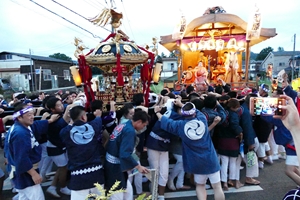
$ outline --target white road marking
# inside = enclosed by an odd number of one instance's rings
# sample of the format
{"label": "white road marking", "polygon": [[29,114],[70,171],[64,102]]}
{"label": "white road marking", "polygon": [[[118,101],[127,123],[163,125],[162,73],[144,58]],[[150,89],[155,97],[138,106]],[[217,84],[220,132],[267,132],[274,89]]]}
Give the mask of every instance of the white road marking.
{"label": "white road marking", "polygon": [[[165,193],[165,198],[170,198],[183,197],[187,197],[196,196],[196,194],[195,190],[191,191],[185,191],[171,192]],[[233,188],[229,188],[229,190],[228,191],[224,191],[224,193],[231,193],[246,192],[255,191],[259,191],[264,190],[259,186],[244,186],[238,189]],[[207,191],[207,195],[212,195],[214,194],[212,189],[208,189],[210,190],[205,190]]]}

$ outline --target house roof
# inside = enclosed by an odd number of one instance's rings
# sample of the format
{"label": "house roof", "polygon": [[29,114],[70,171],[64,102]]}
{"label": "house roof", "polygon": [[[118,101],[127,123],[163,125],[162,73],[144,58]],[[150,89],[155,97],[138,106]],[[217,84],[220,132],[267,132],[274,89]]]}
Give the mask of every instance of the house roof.
{"label": "house roof", "polygon": [[275,52],[272,52],[274,56],[291,56],[295,55],[300,54],[300,51],[294,51],[296,52],[292,51],[279,51]]}
{"label": "house roof", "polygon": [[174,75],[165,79],[164,78],[164,82],[171,82],[179,80],[178,79],[178,74],[174,74]]}
{"label": "house roof", "polygon": [[2,54],[9,54],[18,56],[23,57],[30,59],[31,58],[32,60],[41,61],[57,62],[62,63],[67,63],[71,64],[74,62],[70,61],[62,60],[54,58],[41,56],[26,54],[12,52],[2,51],[4,52],[0,52],[0,56]]}
{"label": "house roof", "polygon": [[166,58],[162,58],[163,61],[177,61],[178,60],[177,57],[171,57],[173,58],[167,57]]}

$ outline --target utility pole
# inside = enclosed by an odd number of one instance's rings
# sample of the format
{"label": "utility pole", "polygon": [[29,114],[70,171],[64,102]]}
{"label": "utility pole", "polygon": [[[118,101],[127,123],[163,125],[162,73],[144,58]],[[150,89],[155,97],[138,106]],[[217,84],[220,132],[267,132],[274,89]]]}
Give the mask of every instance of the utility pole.
{"label": "utility pole", "polygon": [[39,93],[41,90],[41,82],[42,78],[41,80],[42,74],[42,68],[40,65],[39,74],[40,72],[39,77]]}
{"label": "utility pole", "polygon": [[31,78],[32,92],[35,91],[34,84],[33,70],[32,61],[31,53],[31,49],[29,49],[30,59],[30,66],[31,74]]}
{"label": "utility pole", "polygon": [[295,48],[296,38],[296,34],[294,34],[294,40],[293,38],[294,41],[293,50],[292,65],[292,77],[291,80],[292,78],[291,83],[294,78],[295,63]]}

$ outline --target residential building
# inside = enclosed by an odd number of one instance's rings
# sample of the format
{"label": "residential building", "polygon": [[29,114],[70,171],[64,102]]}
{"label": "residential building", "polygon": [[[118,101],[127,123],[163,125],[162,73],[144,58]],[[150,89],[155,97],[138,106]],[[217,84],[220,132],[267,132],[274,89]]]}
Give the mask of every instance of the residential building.
{"label": "residential building", "polygon": [[300,53],[299,55],[295,55],[293,59],[293,55],[289,60],[289,66],[291,67],[295,67],[295,69],[299,69],[300,65]]}
{"label": "residential building", "polygon": [[34,91],[54,89],[56,88],[73,87],[74,83],[69,68],[74,63],[72,62],[53,58],[34,55],[17,53],[13,52],[7,52],[3,51],[5,52],[0,52],[0,78],[7,78],[11,80],[11,84],[13,89],[17,91],[22,91],[20,90],[29,91]]}
{"label": "residential building", "polygon": [[[262,61],[261,60],[255,61],[257,60],[250,60],[248,72],[249,79],[252,80],[256,77],[256,75],[260,73],[261,65]],[[245,61],[242,61],[242,70],[243,72],[247,71],[245,69]]]}
{"label": "residential building", "polygon": [[163,80],[172,76],[176,74],[177,76],[178,68],[178,59],[175,57],[171,57],[173,58],[162,58],[163,64],[162,70],[161,73],[161,80]]}
{"label": "residential building", "polygon": [[266,70],[269,64],[273,66],[273,76],[275,76],[279,73],[278,72],[288,67],[290,62],[289,63],[290,58],[294,55],[299,55],[300,53],[300,51],[278,51],[276,52],[270,52],[263,61],[261,65],[261,71],[266,71]]}

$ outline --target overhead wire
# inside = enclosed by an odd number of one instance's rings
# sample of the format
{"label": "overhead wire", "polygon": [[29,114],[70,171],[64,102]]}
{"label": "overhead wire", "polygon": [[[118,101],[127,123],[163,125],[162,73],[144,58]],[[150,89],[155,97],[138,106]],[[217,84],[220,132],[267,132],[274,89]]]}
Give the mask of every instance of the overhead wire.
{"label": "overhead wire", "polygon": [[96,35],[93,33],[82,27],[71,21],[56,13],[47,8],[32,0],[28,0],[40,7],[57,16],[68,22],[77,27],[90,34],[95,38],[99,38],[99,39],[103,40],[103,38],[97,35]]}
{"label": "overhead wire", "polygon": [[106,6],[100,3],[100,1],[94,0],[95,1],[91,0],[91,1],[95,2],[95,5],[101,4],[99,5],[105,8]]}
{"label": "overhead wire", "polygon": [[[103,9],[104,8],[100,7],[96,4],[92,2],[86,0],[82,0],[91,6],[95,8]],[[103,7],[105,7],[104,5]]]}
{"label": "overhead wire", "polygon": [[28,7],[23,4],[21,4],[18,2],[14,0],[9,0],[12,2],[24,8],[29,10],[42,16],[51,20],[64,26],[78,33],[87,37],[95,39],[92,37],[88,36],[85,34],[76,30],[77,29],[72,28],[61,23],[55,20],[52,19],[54,18],[50,18],[45,15],[42,14],[38,12],[35,12],[37,11]]}
{"label": "overhead wire", "polygon": [[42,53],[46,52],[50,52],[54,50],[58,50],[56,49],[61,48],[68,46],[72,44],[71,42],[65,42],[65,43],[49,47],[45,49],[46,48],[42,49],[35,49],[37,48],[33,49],[37,52]]}
{"label": "overhead wire", "polygon": [[125,16],[126,19],[129,26],[129,28],[131,32],[133,39],[135,42],[135,37],[130,24],[129,17],[128,19],[127,14],[123,1],[121,1],[122,3],[123,8]]}
{"label": "overhead wire", "polygon": [[[73,13],[86,20],[89,21],[89,19],[76,12],[65,6],[54,0],[50,0],[53,2],[66,9]],[[111,31],[101,26],[99,27],[109,32],[111,32]]]}

